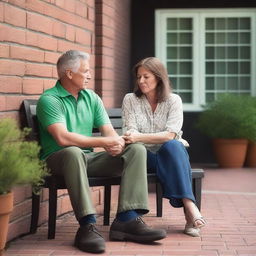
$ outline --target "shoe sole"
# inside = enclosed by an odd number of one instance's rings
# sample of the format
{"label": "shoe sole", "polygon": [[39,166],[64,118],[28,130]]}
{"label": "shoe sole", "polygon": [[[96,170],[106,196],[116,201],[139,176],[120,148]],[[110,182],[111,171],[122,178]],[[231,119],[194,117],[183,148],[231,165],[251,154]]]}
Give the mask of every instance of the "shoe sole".
{"label": "shoe sole", "polygon": [[195,237],[200,237],[201,235],[200,234],[200,230],[196,230],[195,228],[187,228],[189,229],[185,229],[183,233],[190,236]]}
{"label": "shoe sole", "polygon": [[74,243],[74,246],[80,250],[84,252],[95,253],[101,253],[105,252],[105,248],[95,249],[95,250],[92,248],[87,248],[89,247],[84,248],[84,247],[79,245],[78,243]]}
{"label": "shoe sole", "polygon": [[159,234],[158,236],[154,235],[155,236],[150,235],[146,236],[141,236],[133,235],[131,234],[118,231],[110,231],[109,235],[109,239],[113,241],[113,240],[120,241],[126,241],[126,240],[143,243],[153,242],[159,240],[160,240],[166,237],[166,234]]}

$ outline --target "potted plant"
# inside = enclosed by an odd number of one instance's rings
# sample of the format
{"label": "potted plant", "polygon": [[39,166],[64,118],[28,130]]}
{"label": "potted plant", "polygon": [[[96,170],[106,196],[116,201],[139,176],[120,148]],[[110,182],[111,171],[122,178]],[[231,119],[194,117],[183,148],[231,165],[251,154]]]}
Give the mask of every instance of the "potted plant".
{"label": "potted plant", "polygon": [[254,110],[254,116],[251,116],[251,121],[249,122],[253,122],[254,119],[254,125],[252,131],[251,138],[250,138],[247,150],[245,161],[245,166],[248,167],[256,167],[256,122],[255,118],[256,106],[256,97],[252,97],[248,100],[250,100],[250,106],[252,109],[252,113]]}
{"label": "potted plant", "polygon": [[19,129],[15,120],[9,118],[0,119],[0,256],[5,246],[8,229],[9,215],[13,207],[13,194],[11,191],[14,186],[22,184],[32,184],[36,187],[42,184],[44,176],[48,174],[48,173],[43,162],[39,160],[38,155],[40,149],[37,143],[32,141],[26,141],[25,138],[28,133],[28,129],[21,130]]}
{"label": "potted plant", "polygon": [[200,114],[196,125],[199,130],[213,139],[213,149],[215,153],[216,159],[220,167],[226,168],[239,167],[243,166],[245,159],[248,141],[254,139],[256,120],[256,109],[252,105],[252,98],[251,96],[227,94],[214,101],[204,106],[204,111]]}

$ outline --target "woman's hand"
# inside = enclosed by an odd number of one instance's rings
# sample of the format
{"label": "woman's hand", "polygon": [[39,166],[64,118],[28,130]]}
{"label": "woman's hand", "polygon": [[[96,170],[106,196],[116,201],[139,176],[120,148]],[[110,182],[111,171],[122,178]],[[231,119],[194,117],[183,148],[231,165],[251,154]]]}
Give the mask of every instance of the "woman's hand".
{"label": "woman's hand", "polygon": [[138,142],[137,139],[137,137],[135,133],[127,132],[122,136],[125,141],[126,144],[131,144],[137,142]]}

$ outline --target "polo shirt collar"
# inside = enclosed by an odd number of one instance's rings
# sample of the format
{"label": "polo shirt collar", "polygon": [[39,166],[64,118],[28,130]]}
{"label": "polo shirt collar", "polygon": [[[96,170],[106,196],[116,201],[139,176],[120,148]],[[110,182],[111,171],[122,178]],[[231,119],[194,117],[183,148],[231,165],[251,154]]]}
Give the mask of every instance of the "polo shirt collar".
{"label": "polo shirt collar", "polygon": [[56,87],[58,91],[58,95],[61,97],[66,97],[72,95],[65,89],[63,89],[65,88],[61,85],[59,79],[56,83]]}
{"label": "polo shirt collar", "polygon": [[[61,84],[59,80],[56,82],[56,86],[58,93],[59,96],[62,97],[72,96]],[[79,95],[82,95],[84,97],[85,90],[83,90],[79,92]]]}

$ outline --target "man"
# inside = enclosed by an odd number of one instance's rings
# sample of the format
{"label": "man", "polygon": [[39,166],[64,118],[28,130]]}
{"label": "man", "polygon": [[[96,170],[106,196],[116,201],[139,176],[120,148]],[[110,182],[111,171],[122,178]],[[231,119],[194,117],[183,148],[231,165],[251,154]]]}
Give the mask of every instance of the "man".
{"label": "man", "polygon": [[[126,146],[122,137],[117,135],[111,124],[100,98],[91,90],[86,89],[88,83],[91,78],[89,63],[89,54],[74,50],[69,50],[58,59],[57,68],[59,79],[54,87],[45,91],[40,98],[37,107],[37,116],[39,121],[40,137],[42,149],[41,158],[45,159],[52,173],[64,176],[75,215],[80,225],[75,238],[75,246],[85,252],[102,253],[105,249],[105,241],[95,227],[96,219],[87,176],[107,176],[122,175],[119,195],[118,206],[116,217],[110,228],[110,240],[131,240],[137,242],[151,242],[164,238],[166,234],[165,230],[149,228],[142,220],[140,216],[148,212],[147,198],[146,151],[143,145],[137,144]],[[102,136],[98,137],[92,137],[93,126],[99,128]],[[93,147],[103,147],[105,152],[93,152]]]}

